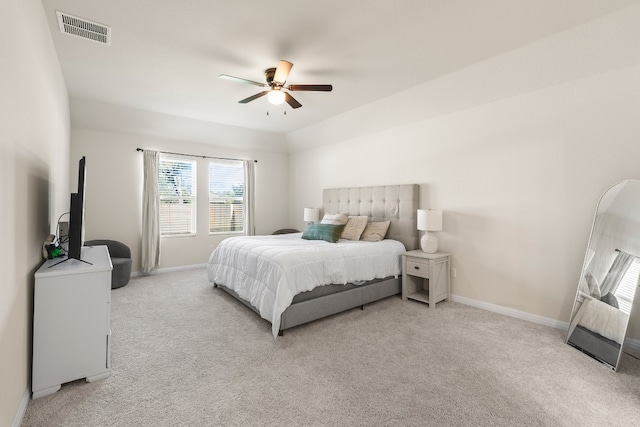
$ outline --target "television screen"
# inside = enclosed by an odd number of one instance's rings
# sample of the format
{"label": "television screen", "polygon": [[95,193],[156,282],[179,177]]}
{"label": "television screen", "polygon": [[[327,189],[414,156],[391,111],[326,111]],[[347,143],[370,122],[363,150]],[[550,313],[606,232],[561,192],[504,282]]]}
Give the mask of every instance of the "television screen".
{"label": "television screen", "polygon": [[78,188],[77,193],[72,193],[70,203],[69,235],[68,250],[68,258],[81,259],[81,250],[84,243],[84,224],[86,171],[86,160],[84,156],[79,160],[78,177]]}

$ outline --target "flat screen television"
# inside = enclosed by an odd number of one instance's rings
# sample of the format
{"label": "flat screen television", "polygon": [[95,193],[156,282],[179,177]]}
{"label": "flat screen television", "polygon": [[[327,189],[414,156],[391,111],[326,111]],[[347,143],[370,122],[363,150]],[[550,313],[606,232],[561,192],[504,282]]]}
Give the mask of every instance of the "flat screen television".
{"label": "flat screen television", "polygon": [[86,160],[84,156],[79,160],[78,175],[78,186],[77,193],[72,193],[70,201],[70,212],[68,238],[68,258],[81,260],[81,250],[84,243],[84,220],[85,204],[86,170]]}

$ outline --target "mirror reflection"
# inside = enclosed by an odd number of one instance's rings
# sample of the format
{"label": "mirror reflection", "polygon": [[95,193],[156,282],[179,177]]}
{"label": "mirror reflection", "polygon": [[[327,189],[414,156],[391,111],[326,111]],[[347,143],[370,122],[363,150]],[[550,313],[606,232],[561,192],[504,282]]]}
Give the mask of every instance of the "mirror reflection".
{"label": "mirror reflection", "polygon": [[640,203],[640,180],[627,180],[615,185],[605,192],[599,201],[571,316],[567,339],[567,343],[615,370],[617,370],[640,274]]}

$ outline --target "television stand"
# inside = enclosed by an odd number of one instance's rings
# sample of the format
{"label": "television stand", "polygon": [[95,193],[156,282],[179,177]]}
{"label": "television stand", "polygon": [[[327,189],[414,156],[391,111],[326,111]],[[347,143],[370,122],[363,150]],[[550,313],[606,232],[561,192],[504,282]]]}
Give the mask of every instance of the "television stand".
{"label": "television stand", "polygon": [[106,246],[96,246],[92,248],[83,247],[81,254],[86,261],[57,263],[55,268],[49,268],[56,260],[48,260],[35,272],[33,320],[32,397],[36,398],[56,392],[62,384],[84,378],[89,382],[106,378],[111,374],[110,351],[111,345],[110,310],[112,263]]}

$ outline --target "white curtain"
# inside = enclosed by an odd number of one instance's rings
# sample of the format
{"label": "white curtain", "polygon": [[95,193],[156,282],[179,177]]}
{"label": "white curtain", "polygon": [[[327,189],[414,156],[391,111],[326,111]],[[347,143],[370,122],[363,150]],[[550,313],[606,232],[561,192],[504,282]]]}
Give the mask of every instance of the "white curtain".
{"label": "white curtain", "polygon": [[143,157],[144,178],[143,197],[142,228],[142,255],[141,259],[142,269],[143,273],[149,273],[159,265],[160,255],[160,235],[159,212],[159,185],[158,181],[159,163],[159,152],[150,150],[144,150]]}
{"label": "white curtain", "polygon": [[605,295],[610,292],[610,293],[614,294],[618,287],[622,279],[634,260],[635,256],[619,250],[617,255],[613,262],[609,271],[605,277],[601,286],[601,295]]}
{"label": "white curtain", "polygon": [[245,183],[244,194],[244,231],[245,235],[255,235],[255,167],[255,161],[251,160],[244,160],[244,179]]}

